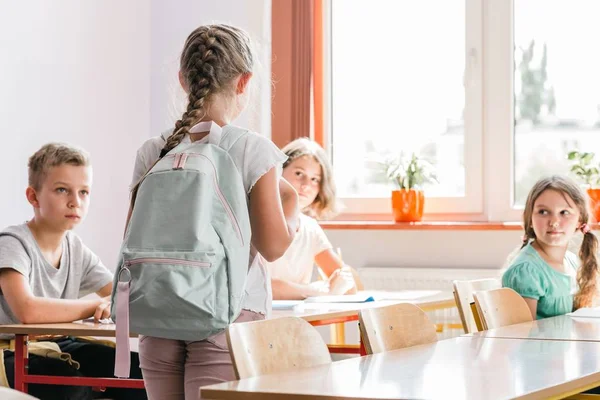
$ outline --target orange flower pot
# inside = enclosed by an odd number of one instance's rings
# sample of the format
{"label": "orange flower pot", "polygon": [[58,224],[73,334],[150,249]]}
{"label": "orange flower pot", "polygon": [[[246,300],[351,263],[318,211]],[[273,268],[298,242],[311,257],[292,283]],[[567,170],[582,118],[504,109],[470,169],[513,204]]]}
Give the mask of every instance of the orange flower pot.
{"label": "orange flower pot", "polygon": [[401,189],[392,191],[392,208],[395,222],[413,222],[422,220],[425,198],[423,190],[416,190],[412,189],[408,190]]}
{"label": "orange flower pot", "polygon": [[590,200],[591,215],[592,219],[596,222],[600,222],[600,189],[593,189],[589,188],[591,189],[587,189],[588,196],[590,197],[591,201]]}

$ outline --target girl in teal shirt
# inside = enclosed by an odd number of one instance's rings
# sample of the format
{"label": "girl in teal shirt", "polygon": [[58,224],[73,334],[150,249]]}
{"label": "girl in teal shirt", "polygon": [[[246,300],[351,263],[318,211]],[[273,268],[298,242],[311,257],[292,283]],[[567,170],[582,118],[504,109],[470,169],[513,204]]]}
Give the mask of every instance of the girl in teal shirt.
{"label": "girl in teal shirt", "polygon": [[[598,241],[588,226],[589,212],[587,195],[571,179],[561,176],[552,176],[540,180],[534,185],[528,196],[523,215],[525,233],[522,247],[518,254],[502,277],[502,285],[513,289],[523,297],[530,308],[533,317],[538,319],[565,314],[579,308],[591,306],[597,291],[596,279],[598,267],[597,253]],[[578,258],[567,250],[570,240],[579,229],[584,235]]]}

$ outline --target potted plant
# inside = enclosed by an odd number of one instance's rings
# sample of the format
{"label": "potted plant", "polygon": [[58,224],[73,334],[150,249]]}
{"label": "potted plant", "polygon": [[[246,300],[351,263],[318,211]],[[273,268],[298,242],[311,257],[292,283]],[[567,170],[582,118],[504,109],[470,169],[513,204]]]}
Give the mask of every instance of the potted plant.
{"label": "potted plant", "polygon": [[414,152],[408,160],[402,153],[399,157],[386,159],[382,164],[386,177],[390,181],[396,186],[391,195],[393,215],[396,222],[407,222],[422,221],[425,199],[424,193],[422,189],[425,184],[438,181],[433,166],[427,161],[418,157]]}
{"label": "potted plant", "polygon": [[571,171],[580,181],[586,185],[587,192],[591,200],[591,205],[592,216],[596,222],[600,222],[600,166],[594,162],[595,154],[591,152],[586,152],[572,151],[568,153],[568,159],[571,163]]}

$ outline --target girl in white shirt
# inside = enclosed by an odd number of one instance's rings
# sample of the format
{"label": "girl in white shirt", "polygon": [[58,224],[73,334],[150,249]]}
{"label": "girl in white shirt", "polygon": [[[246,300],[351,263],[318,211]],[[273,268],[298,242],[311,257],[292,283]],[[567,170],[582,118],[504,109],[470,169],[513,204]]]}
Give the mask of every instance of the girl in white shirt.
{"label": "girl in white shirt", "polygon": [[[336,196],[331,165],[325,152],[317,143],[306,138],[300,138],[290,143],[281,150],[289,157],[284,164],[283,177],[297,190],[299,197],[299,205],[302,212],[299,218],[299,227],[292,243],[283,256],[276,261],[268,263],[272,286],[273,298],[277,300],[288,299],[303,299],[311,296],[344,294],[356,287],[350,268],[345,267],[339,255],[333,249],[323,230],[314,218],[320,219],[332,216],[336,211]],[[324,280],[311,283],[314,264],[318,266]]]}
{"label": "girl in white shirt", "polygon": [[[134,191],[140,179],[157,160],[181,143],[206,141],[209,130],[216,129],[225,131],[245,107],[255,57],[247,34],[241,30],[227,25],[206,25],[198,28],[191,33],[186,41],[181,57],[179,79],[189,99],[187,108],[171,132],[148,140],[138,150],[133,180]],[[281,178],[281,166],[286,157],[270,140],[254,132],[249,132],[233,144],[228,151],[241,175],[247,197],[252,235],[251,252],[248,265],[238,266],[248,270],[242,311],[236,323],[264,319],[269,312],[271,296],[268,274],[262,260],[274,261],[283,255],[297,231],[298,197],[293,188]],[[141,336],[139,343],[140,364],[149,398],[174,400],[197,399],[199,387],[215,383],[234,380],[235,376],[224,331],[201,341],[173,340],[159,337]]]}

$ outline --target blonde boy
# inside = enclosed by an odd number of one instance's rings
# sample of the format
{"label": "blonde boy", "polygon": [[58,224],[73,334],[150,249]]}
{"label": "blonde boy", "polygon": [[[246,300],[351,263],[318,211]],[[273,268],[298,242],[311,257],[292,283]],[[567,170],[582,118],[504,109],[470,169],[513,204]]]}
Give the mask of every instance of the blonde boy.
{"label": "blonde boy", "polygon": [[[85,218],[89,206],[92,183],[92,169],[88,155],[83,150],[64,144],[51,143],[44,146],[29,158],[29,185],[26,191],[27,200],[32,205],[34,214],[32,219],[20,225],[11,226],[0,232],[0,324],[70,322],[91,317],[101,319],[110,317],[109,297],[112,289],[112,274],[72,230]],[[74,376],[111,376],[114,363],[114,349],[100,344],[82,342],[72,338],[63,337],[54,339],[61,351],[69,354],[80,366],[55,359],[31,355],[29,363],[29,373],[34,374]],[[93,399],[91,389],[86,387],[39,385],[29,385],[29,393],[42,399]],[[3,354],[7,383],[14,386],[14,354],[6,349]],[[112,390],[108,398],[146,398],[144,391]],[[141,378],[138,366],[139,362],[135,353],[131,374]],[[90,293],[97,293],[98,298],[80,299]]]}

